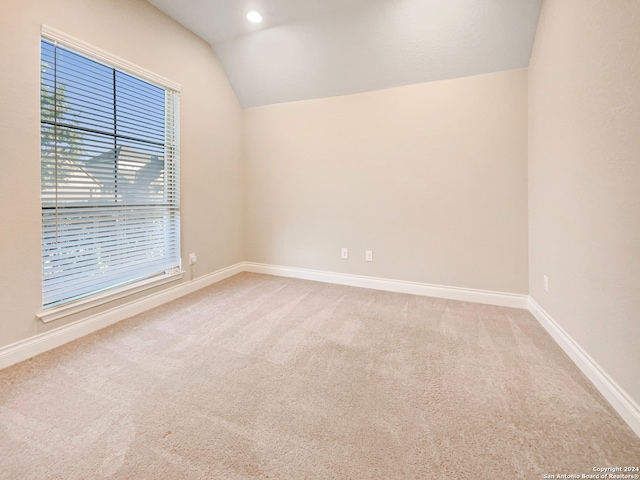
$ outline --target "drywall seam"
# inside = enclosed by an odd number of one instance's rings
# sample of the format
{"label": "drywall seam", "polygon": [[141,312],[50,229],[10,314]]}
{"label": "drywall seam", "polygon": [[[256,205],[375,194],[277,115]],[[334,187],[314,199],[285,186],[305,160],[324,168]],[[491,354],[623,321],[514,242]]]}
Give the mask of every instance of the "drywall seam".
{"label": "drywall seam", "polygon": [[532,314],[593,384],[636,434],[640,437],[640,407],[604,370],[533,298],[529,297],[529,310]]}

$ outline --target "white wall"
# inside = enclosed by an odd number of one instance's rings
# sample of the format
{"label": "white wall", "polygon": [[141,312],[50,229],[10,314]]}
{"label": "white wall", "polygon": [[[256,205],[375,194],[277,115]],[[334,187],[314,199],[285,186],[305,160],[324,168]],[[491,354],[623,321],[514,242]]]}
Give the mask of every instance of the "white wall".
{"label": "white wall", "polygon": [[[194,276],[200,276],[243,260],[242,232],[243,224],[242,112],[223,72],[209,45],[143,0],[30,0],[26,2],[2,0],[0,7],[0,206],[0,347],[80,318],[78,316],[44,325],[34,315],[41,310],[40,223],[40,144],[39,121],[40,28],[43,23],[130,61],[182,85],[181,104],[182,256],[184,266],[189,252],[197,252],[199,261]],[[95,313],[98,309],[83,314]]]}
{"label": "white wall", "polygon": [[[254,262],[356,274],[436,284],[524,294],[528,292],[527,249],[527,70],[517,70],[346,96],[246,109],[246,260]],[[350,247],[351,257],[346,261],[340,259],[340,247]],[[374,251],[374,263],[363,261],[366,248]]]}
{"label": "white wall", "polygon": [[[555,0],[544,2],[529,70],[529,195],[530,293],[533,299],[640,405],[640,3],[636,0]],[[543,290],[543,275],[549,276],[549,293]]]}

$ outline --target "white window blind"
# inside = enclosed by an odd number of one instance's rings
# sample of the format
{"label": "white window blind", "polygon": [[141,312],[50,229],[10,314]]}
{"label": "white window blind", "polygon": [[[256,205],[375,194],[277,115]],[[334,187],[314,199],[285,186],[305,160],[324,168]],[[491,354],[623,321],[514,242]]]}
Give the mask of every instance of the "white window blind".
{"label": "white window blind", "polygon": [[111,288],[165,274],[180,266],[179,227],[179,92],[143,80],[44,38],[41,43],[41,147],[43,306],[48,309]]}

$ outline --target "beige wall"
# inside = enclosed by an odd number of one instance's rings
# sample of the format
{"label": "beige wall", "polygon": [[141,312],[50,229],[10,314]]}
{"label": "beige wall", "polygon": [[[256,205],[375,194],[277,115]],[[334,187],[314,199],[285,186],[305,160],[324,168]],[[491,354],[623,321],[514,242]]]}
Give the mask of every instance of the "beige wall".
{"label": "beige wall", "polygon": [[[635,0],[553,0],[544,3],[529,71],[519,70],[354,95],[251,109],[242,113],[210,46],[142,0],[32,0],[28,3],[6,0],[0,3],[0,339],[0,347],[91,314],[98,310],[44,326],[34,318],[41,306],[40,277],[39,35],[42,22],[182,84],[182,258],[195,251],[200,261],[190,275],[200,276],[243,260],[462,287],[529,294],[640,404],[640,323],[640,107],[640,3]],[[349,261],[339,259],[340,247],[350,247]],[[374,263],[364,262],[364,249],[374,250]],[[549,275],[550,292],[542,290],[542,275]],[[527,198],[527,137],[529,189]]]}
{"label": "beige wall", "polygon": [[58,321],[43,326],[34,316],[41,310],[40,224],[39,79],[40,25],[44,23],[181,84],[182,257],[184,266],[189,252],[198,253],[197,277],[243,260],[242,112],[223,72],[210,47],[204,42],[143,0],[31,0],[27,1],[3,0],[0,4],[0,236],[0,347],[26,338],[46,329],[55,328],[66,322]]}
{"label": "beige wall", "polygon": [[[634,400],[640,404],[640,5],[637,0],[555,0],[544,2],[529,71],[529,198],[530,294]],[[549,293],[543,291],[542,275],[549,276]]]}
{"label": "beige wall", "polygon": [[[246,110],[246,260],[255,262],[454,286],[524,294],[528,292],[527,251],[527,76],[526,69],[353,95],[277,105]],[[350,248],[350,260],[340,260],[340,247]],[[365,249],[374,250],[374,263],[364,262]]]}

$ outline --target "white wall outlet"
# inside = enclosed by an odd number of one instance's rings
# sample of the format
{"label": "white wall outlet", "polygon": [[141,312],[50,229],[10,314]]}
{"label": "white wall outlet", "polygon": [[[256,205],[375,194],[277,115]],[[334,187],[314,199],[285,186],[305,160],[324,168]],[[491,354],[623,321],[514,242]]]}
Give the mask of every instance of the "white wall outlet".
{"label": "white wall outlet", "polygon": [[545,292],[548,292],[549,290],[548,280],[548,276],[544,275],[543,278],[543,287]]}
{"label": "white wall outlet", "polygon": [[373,253],[371,250],[367,250],[365,253],[365,258],[367,262],[372,262],[373,260]]}
{"label": "white wall outlet", "polygon": [[193,265],[196,264],[197,260],[197,257],[195,253],[191,253],[190,255],[189,253],[189,265]]}
{"label": "white wall outlet", "polygon": [[348,259],[348,248],[342,248],[341,251],[341,258],[344,259]]}

